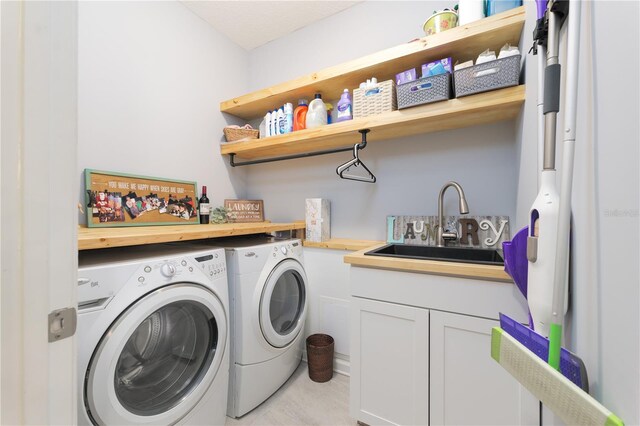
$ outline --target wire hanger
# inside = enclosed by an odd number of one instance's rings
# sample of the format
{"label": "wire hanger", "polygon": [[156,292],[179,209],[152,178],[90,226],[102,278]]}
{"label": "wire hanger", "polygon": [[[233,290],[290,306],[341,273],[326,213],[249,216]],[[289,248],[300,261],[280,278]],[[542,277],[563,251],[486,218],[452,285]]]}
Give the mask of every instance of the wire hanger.
{"label": "wire hanger", "polygon": [[[364,129],[359,131],[362,135],[362,142],[354,145],[353,152],[353,159],[337,167],[336,172],[342,179],[354,180],[363,182],[374,183],[376,182],[376,178],[373,174],[359,158],[358,152],[365,147],[367,143],[366,139],[366,135],[369,131],[369,129]],[[363,170],[367,172],[368,176],[364,176],[351,173],[351,167],[357,168],[355,167],[361,166]]]}

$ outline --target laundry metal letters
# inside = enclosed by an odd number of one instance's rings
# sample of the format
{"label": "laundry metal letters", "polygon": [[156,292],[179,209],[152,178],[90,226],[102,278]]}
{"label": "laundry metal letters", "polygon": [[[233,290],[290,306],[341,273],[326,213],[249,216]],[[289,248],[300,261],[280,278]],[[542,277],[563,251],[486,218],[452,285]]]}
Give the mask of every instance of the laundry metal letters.
{"label": "laundry metal letters", "polygon": [[[447,245],[454,246],[488,248],[496,248],[501,249],[501,242],[510,240],[509,216],[468,216],[464,217],[446,216],[444,220],[444,227],[446,231],[456,231],[459,240],[447,242]],[[387,216],[387,243],[400,243],[416,245],[436,245],[437,231],[439,226],[437,216]]]}

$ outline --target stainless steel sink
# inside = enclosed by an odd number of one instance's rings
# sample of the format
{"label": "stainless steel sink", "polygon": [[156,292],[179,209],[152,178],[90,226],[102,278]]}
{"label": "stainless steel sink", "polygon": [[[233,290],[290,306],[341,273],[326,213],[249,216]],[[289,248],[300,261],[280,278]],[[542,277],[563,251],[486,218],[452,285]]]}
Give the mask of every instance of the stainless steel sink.
{"label": "stainless steel sink", "polygon": [[394,244],[390,244],[365,253],[365,255],[418,259],[469,263],[495,265],[504,265],[504,260],[497,250],[454,247],[439,247],[415,245]]}

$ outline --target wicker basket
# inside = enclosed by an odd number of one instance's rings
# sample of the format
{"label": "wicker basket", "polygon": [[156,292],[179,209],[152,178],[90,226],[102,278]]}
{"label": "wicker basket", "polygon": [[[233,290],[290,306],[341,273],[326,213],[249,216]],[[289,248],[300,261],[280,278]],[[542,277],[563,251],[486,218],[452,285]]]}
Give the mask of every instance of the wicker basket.
{"label": "wicker basket", "polygon": [[517,55],[483,63],[456,71],[454,71],[454,78],[455,94],[457,98],[461,97],[502,88],[518,85],[521,65],[521,56]]}
{"label": "wicker basket", "polygon": [[223,131],[227,142],[236,141],[246,139],[257,139],[259,135],[259,130],[255,129],[245,129],[241,128],[225,127]]}
{"label": "wicker basket", "polygon": [[330,336],[325,334],[313,334],[306,339],[309,378],[313,381],[322,383],[329,381],[333,376],[334,339]]}
{"label": "wicker basket", "polygon": [[353,92],[353,114],[354,118],[358,118],[370,116],[392,111],[397,110],[397,103],[395,85],[395,80],[388,80],[378,84],[378,89],[355,89]]}

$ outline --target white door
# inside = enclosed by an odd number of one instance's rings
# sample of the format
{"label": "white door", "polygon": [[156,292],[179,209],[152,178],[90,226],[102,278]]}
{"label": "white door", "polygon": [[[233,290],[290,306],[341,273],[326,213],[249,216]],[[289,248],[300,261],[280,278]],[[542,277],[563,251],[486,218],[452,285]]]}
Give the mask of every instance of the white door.
{"label": "white door", "polygon": [[[56,310],[76,307],[77,247],[77,209],[80,179],[77,173],[76,107],[77,79],[77,2],[15,2],[1,1],[0,5],[1,33],[1,172],[2,194],[0,198],[1,270],[1,397],[0,424],[76,424],[76,366],[75,337],[70,337],[49,342],[48,314]],[[64,327],[71,326],[72,321],[67,321]]]}
{"label": "white door", "polygon": [[264,286],[260,303],[260,326],[263,334],[268,343],[275,347],[285,347],[293,341],[303,328],[307,304],[307,278],[301,263],[291,259],[286,259],[278,264],[270,274]]}
{"label": "white door", "polygon": [[91,359],[85,380],[85,397],[90,417],[99,424],[173,424],[188,414],[204,395],[218,372],[223,357],[227,334],[226,314],[220,301],[209,291],[194,284],[175,284],[149,293],[126,310],[111,326],[102,338]]}
{"label": "white door", "polygon": [[351,387],[350,408],[352,417],[361,422],[368,424],[426,425],[428,421],[429,397],[429,310],[353,297],[351,301]]}
{"label": "white door", "polygon": [[499,325],[499,321],[432,310],[430,314],[430,393],[431,397],[430,422],[431,426],[442,425],[509,425],[538,424],[538,402],[524,388],[497,363],[490,357],[491,343],[491,329]]}

